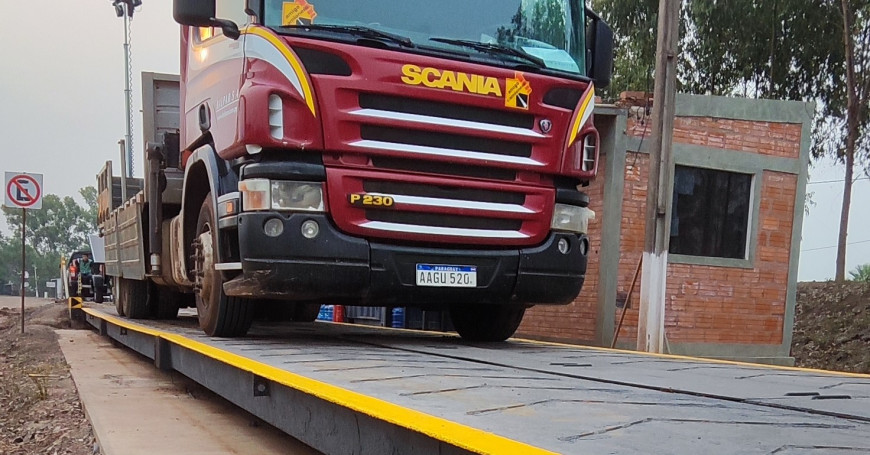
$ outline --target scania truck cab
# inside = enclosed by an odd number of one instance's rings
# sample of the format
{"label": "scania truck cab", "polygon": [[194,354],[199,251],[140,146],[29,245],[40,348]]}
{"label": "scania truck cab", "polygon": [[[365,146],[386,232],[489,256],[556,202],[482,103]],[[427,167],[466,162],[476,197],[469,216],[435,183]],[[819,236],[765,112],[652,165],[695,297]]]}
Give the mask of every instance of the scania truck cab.
{"label": "scania truck cab", "polygon": [[[582,188],[596,176],[599,140],[592,121],[596,86],[607,86],[611,73],[613,36],[608,26],[579,0],[447,0],[436,2],[417,0],[174,0],[174,17],[182,26],[178,161],[166,166],[167,143],[149,145],[153,181],[147,217],[151,227],[150,257],[144,276],[163,289],[194,293],[201,327],[210,336],[244,335],[259,307],[285,305],[298,320],[312,320],[321,303],[448,310],[458,334],[470,340],[502,340],[514,334],[528,306],[569,304],[582,290],[590,247],[586,226],[594,217]],[[178,182],[161,174],[174,165],[184,172]],[[172,185],[180,186],[177,203],[165,203]]]}

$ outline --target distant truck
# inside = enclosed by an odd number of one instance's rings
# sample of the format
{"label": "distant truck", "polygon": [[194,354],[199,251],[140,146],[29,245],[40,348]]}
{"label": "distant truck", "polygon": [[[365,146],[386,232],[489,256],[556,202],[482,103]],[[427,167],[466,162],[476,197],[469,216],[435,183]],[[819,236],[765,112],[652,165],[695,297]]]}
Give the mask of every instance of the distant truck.
{"label": "distant truck", "polygon": [[[72,252],[69,258],[64,262],[65,268],[63,275],[66,281],[68,296],[71,297],[92,298],[96,303],[102,303],[109,292],[109,287],[104,278],[103,271],[102,256],[98,257],[90,251],[81,250]],[[91,265],[91,272],[88,274],[82,272],[81,261],[85,254],[90,255]]]}
{"label": "distant truck", "polygon": [[181,305],[196,306],[200,327],[210,336],[243,336],[256,315],[314,321],[321,303],[448,310],[459,335],[472,340],[504,340],[515,332],[527,308],[537,304],[568,304],[578,295],[584,282],[589,248],[586,227],[594,215],[581,188],[597,175],[599,139],[592,121],[596,85],[607,86],[611,74],[613,38],[609,27],[579,0],[448,1],[276,0],[174,0],[174,16],[181,26],[181,76],[143,73],[145,157],[144,190],[123,202],[109,163],[98,176],[100,229],[106,240],[106,272],[115,278],[118,312],[131,318],[174,317]]}

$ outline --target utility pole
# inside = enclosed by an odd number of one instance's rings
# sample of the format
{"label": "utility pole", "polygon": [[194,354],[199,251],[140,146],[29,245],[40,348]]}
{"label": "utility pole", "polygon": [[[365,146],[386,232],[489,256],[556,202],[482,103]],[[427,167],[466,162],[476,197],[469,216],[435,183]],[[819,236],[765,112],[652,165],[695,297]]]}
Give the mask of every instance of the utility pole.
{"label": "utility pole", "polygon": [[650,151],[650,168],[646,206],[646,219],[637,343],[638,351],[663,353],[666,290],[671,202],[671,185],[673,163],[672,154],[672,142],[675,111],[676,77],[679,31],[680,0],[659,0],[656,64],[652,121],[652,147]]}

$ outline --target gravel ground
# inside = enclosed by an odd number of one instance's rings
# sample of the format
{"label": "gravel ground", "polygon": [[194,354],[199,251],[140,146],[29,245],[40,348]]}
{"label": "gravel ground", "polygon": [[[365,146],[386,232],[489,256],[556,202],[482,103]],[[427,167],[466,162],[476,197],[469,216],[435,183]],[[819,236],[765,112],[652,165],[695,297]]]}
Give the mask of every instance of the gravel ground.
{"label": "gravel ground", "polygon": [[0,300],[0,404],[0,454],[62,454],[83,455],[98,454],[91,426],[84,413],[67,364],[61,353],[54,329],[59,328],[70,328],[66,303],[27,302],[25,314],[25,334],[20,334],[20,298],[12,298],[15,304],[8,304],[9,298],[3,296]]}
{"label": "gravel ground", "polygon": [[798,288],[792,353],[798,366],[861,373],[870,373],[870,283],[849,281],[844,283],[824,282],[799,283]]}

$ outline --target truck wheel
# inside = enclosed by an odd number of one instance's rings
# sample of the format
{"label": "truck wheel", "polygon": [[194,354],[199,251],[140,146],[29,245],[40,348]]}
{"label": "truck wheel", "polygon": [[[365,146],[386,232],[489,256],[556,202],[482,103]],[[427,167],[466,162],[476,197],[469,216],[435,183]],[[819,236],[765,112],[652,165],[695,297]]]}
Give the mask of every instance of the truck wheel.
{"label": "truck wheel", "polygon": [[512,336],[521,323],[526,308],[518,305],[506,305],[456,304],[451,306],[450,311],[451,319],[455,328],[463,339],[471,341],[503,341]]}
{"label": "truck wheel", "polygon": [[104,303],[104,293],[105,289],[104,278],[99,275],[94,275],[92,278],[92,286],[94,298],[94,303]]}
{"label": "truck wheel", "polygon": [[315,321],[319,313],[321,305],[318,303],[297,303],[293,311],[293,321],[298,322],[311,322]]}
{"label": "truck wheel", "polygon": [[152,285],[150,296],[151,298],[150,307],[153,318],[160,320],[176,319],[177,318],[183,294],[170,288],[156,285]]}
{"label": "truck wheel", "polygon": [[215,270],[214,265],[217,261],[216,237],[218,233],[211,193],[206,196],[198,216],[196,236],[193,242],[196,304],[200,328],[208,335],[226,337],[244,336],[250,327],[254,312],[252,307],[246,299],[227,296],[222,289],[223,281],[221,271]]}
{"label": "truck wheel", "polygon": [[123,311],[123,315],[132,319],[143,319],[148,317],[148,281],[119,278],[118,283],[119,293],[118,297]]}

